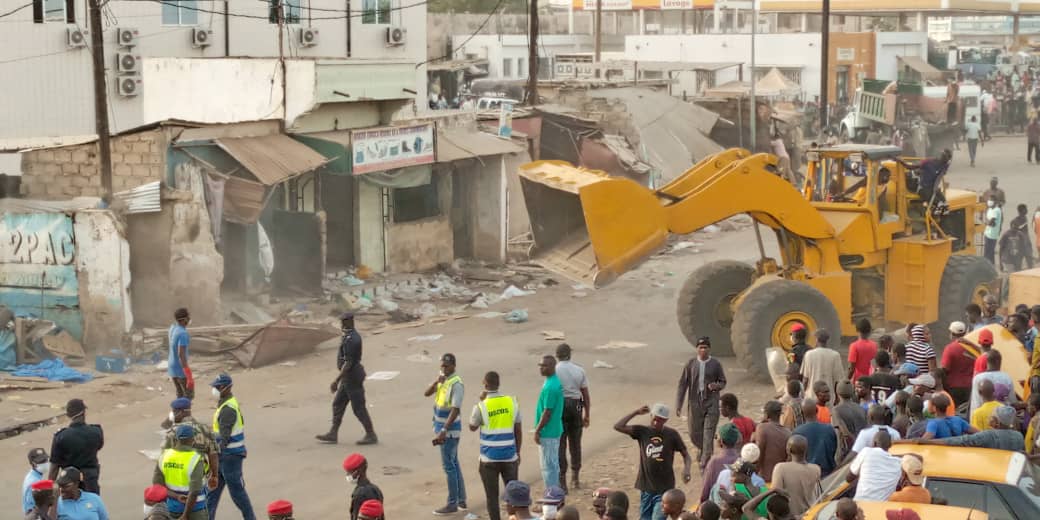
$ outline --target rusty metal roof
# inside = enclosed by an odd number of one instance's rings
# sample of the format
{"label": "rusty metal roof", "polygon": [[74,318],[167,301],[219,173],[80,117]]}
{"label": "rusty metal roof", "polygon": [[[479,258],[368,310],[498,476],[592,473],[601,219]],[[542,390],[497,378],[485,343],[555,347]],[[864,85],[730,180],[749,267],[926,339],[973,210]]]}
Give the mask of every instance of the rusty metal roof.
{"label": "rusty metal roof", "polygon": [[442,163],[471,158],[512,153],[518,153],[524,151],[525,147],[506,139],[484,132],[472,130],[447,128],[449,129],[438,129],[436,143],[436,156],[437,162]]}
{"label": "rusty metal roof", "polygon": [[270,186],[283,182],[315,169],[325,164],[327,159],[309,147],[283,134],[276,134],[256,137],[230,138],[218,138],[215,143],[240,163],[263,184]]}

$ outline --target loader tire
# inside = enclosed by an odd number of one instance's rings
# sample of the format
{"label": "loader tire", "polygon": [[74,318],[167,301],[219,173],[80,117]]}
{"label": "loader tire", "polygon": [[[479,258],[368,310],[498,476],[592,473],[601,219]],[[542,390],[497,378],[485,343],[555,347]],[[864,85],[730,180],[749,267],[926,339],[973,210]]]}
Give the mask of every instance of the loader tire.
{"label": "loader tire", "polygon": [[807,327],[810,337],[819,329],[826,329],[837,342],[841,334],[841,323],[836,309],[824,294],[808,284],[790,280],[776,279],[752,288],[740,303],[735,313],[731,336],[733,346],[741,366],[746,367],[753,378],[764,383],[772,383],[767,364],[766,349],[776,346],[788,351],[791,347],[789,338],[791,326],[799,323]]}
{"label": "loader tire", "polygon": [[706,336],[711,338],[713,354],[717,356],[733,356],[730,329],[734,318],[730,305],[733,300],[751,285],[755,271],[750,265],[730,260],[720,260],[705,264],[691,273],[680,290],[677,302],[677,318],[681,332],[691,345],[695,345],[699,337]]}
{"label": "loader tire", "polygon": [[970,303],[976,303],[981,306],[983,298],[990,293],[998,294],[996,283],[999,277],[995,267],[982,256],[955,255],[949,258],[943,272],[940,284],[938,303],[938,321],[930,325],[933,338],[933,344],[944,345],[949,338],[948,327],[951,322],[964,320],[964,307]]}

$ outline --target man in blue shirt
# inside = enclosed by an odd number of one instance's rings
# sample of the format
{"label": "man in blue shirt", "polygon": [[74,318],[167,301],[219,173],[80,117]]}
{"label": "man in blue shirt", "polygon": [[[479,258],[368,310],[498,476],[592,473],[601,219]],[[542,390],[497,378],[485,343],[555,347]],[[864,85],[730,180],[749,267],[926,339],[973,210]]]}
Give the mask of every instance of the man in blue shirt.
{"label": "man in blue shirt", "polygon": [[825,477],[836,468],[835,455],[837,447],[837,436],[834,427],[830,424],[825,424],[818,421],[818,407],[815,402],[805,401],[801,407],[805,422],[794,430],[793,434],[803,436],[807,441],[808,451],[806,455],[806,461],[820,467],[821,477]]}
{"label": "man in blue shirt", "polygon": [[57,509],[58,517],[62,520],[109,520],[109,515],[99,495],[81,490],[79,484],[81,477],[80,471],[73,467],[66,467],[60,471],[56,482],[59,488],[60,496]]}
{"label": "man in blue shirt", "polygon": [[949,398],[943,394],[936,394],[932,397],[931,402],[934,407],[935,418],[929,419],[927,423],[926,430],[922,437],[924,439],[944,439],[963,435],[976,433],[978,430],[970,425],[967,421],[957,415],[947,416],[946,411],[951,403]]}
{"label": "man in blue shirt", "polygon": [[192,400],[194,396],[194,380],[188,362],[190,336],[185,328],[191,323],[189,311],[185,308],[180,308],[175,311],[175,323],[171,325],[168,334],[169,351],[168,364],[168,374],[171,378],[175,388],[177,397],[185,397]]}
{"label": "man in blue shirt", "polygon": [[32,510],[35,506],[31,488],[33,483],[43,480],[45,475],[49,474],[49,458],[47,452],[41,448],[34,448],[28,452],[28,458],[31,468],[24,478],[22,489],[23,497],[23,513],[27,513]]}

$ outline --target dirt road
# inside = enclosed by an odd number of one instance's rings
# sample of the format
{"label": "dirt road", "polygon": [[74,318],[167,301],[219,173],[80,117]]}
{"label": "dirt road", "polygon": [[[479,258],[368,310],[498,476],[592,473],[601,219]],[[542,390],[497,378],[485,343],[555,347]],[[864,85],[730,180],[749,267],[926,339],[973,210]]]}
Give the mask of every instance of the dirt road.
{"label": "dirt road", "polygon": [[[606,485],[627,488],[635,501],[636,450],[633,442],[612,430],[612,423],[633,408],[658,401],[673,405],[679,367],[693,354],[675,323],[675,296],[687,273],[705,262],[722,258],[752,261],[758,256],[750,229],[726,233],[698,233],[691,238],[703,244],[652,259],[608,288],[575,299],[569,282],[496,305],[490,310],[528,309],[531,320],[522,324],[473,318],[376,335],[366,334],[366,323],[359,323],[365,342],[365,365],[369,373],[386,370],[401,372],[391,381],[369,381],[366,386],[369,403],[381,444],[361,450],[369,459],[371,479],[383,489],[390,518],[425,518],[445,501],[446,491],[438,451],[430,445],[431,402],[421,394],[437,373],[436,357],[447,351],[457,354],[458,370],[468,389],[462,416],[468,417],[486,370],[500,371],[503,391],[518,396],[527,432],[531,430],[535,398],[541,383],[536,364],[540,355],[552,352],[556,343],[543,340],[541,330],[562,330],[575,350],[574,360],[589,371],[593,403],[592,424],[585,437],[585,488]],[[327,387],[334,375],[335,344],[331,343],[292,366],[275,366],[246,371],[230,366],[245,417],[248,455],[245,467],[247,486],[258,514],[274,498],[294,501],[299,518],[345,518],[350,489],[340,465],[362,431],[348,411],[339,446],[319,445],[312,437],[327,430],[331,397]],[[67,389],[3,394],[0,413],[8,417],[43,417],[60,414],[66,398],[83,397],[89,406],[88,420],[105,426],[107,445],[101,454],[103,498],[116,519],[135,518],[140,510],[142,489],[149,484],[154,464],[137,450],[156,450],[160,441],[159,422],[165,417],[173,390],[162,372],[138,371]],[[951,176],[954,185],[983,189],[991,174],[999,174],[1010,203],[1027,202],[1031,211],[1040,200],[1037,177],[1040,167],[1024,163],[1024,138],[1001,138],[980,150],[977,169],[967,168],[966,151],[957,155]],[[0,456],[11,462],[0,469],[6,492],[0,495],[0,511],[18,511],[20,482],[26,471],[25,454],[34,446],[49,448],[55,425],[0,441]],[[748,381],[745,372],[730,358],[724,359],[731,390],[741,397],[745,414],[755,417],[772,389]],[[483,494],[477,471],[477,435],[465,432],[460,450],[470,509],[484,516]],[[522,454],[521,476],[540,491],[537,448],[528,433]],[[210,422],[214,403],[206,388],[201,388],[194,413],[202,422]],[[614,340],[646,343],[645,348],[595,349]],[[233,504],[225,496],[217,518],[239,518]],[[411,336],[443,334],[438,341],[408,341]],[[195,374],[200,383],[212,379],[218,368]],[[405,358],[426,351],[429,362],[414,362]],[[693,496],[700,490],[697,476],[687,488]],[[612,365],[613,369],[591,368],[597,359]]]}

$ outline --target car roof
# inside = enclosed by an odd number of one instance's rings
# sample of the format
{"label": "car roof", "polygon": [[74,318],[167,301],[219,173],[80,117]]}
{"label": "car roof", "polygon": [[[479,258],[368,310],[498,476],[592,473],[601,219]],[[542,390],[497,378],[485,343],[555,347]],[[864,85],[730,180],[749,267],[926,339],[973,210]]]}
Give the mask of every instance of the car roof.
{"label": "car roof", "polygon": [[886,512],[891,510],[910,509],[919,515],[922,520],[984,520],[988,518],[987,513],[979,510],[951,506],[917,503],[858,501],[857,505],[862,509],[866,520],[887,520]]}
{"label": "car roof", "polygon": [[[1024,462],[1024,455],[1006,450],[933,445],[893,444],[889,451],[893,455],[901,455],[912,453],[920,455],[924,461],[924,476],[929,477],[951,478],[976,481],[1013,484]],[[1009,476],[1010,469],[1017,469],[1016,474]]]}
{"label": "car roof", "polygon": [[903,151],[901,147],[889,145],[876,145],[849,143],[822,147],[815,149],[809,149],[809,151],[818,151],[822,153],[835,153],[839,154],[858,153],[862,153],[868,159],[872,160],[889,158],[902,155]]}

